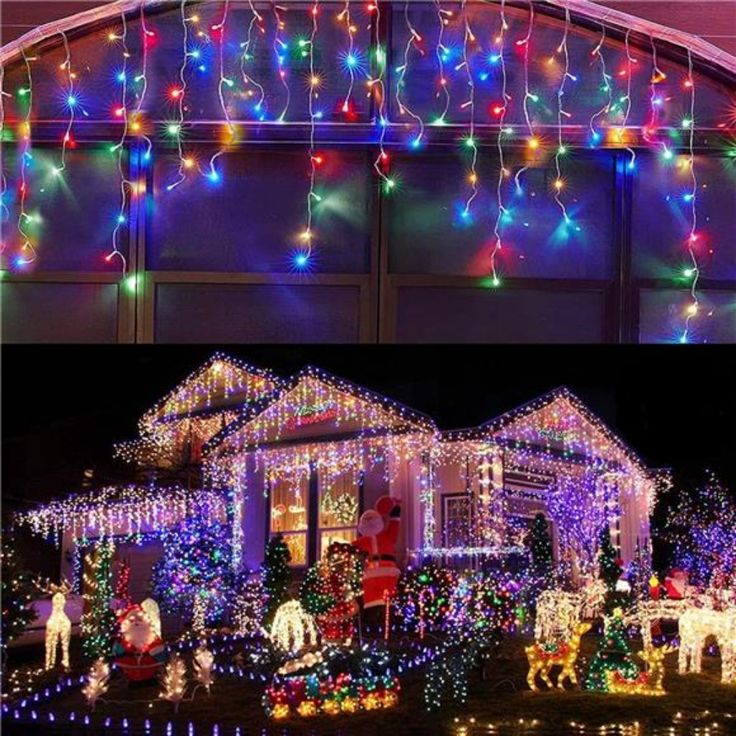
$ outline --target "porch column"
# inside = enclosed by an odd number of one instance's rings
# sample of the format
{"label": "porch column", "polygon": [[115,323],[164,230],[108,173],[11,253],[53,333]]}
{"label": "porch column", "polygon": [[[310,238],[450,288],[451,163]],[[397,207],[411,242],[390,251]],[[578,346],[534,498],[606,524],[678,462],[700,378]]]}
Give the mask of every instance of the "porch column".
{"label": "porch column", "polygon": [[422,547],[425,549],[435,547],[436,524],[435,511],[435,496],[436,492],[434,480],[434,473],[432,459],[430,453],[423,453],[420,470],[420,486],[419,491],[420,507],[422,511]]}

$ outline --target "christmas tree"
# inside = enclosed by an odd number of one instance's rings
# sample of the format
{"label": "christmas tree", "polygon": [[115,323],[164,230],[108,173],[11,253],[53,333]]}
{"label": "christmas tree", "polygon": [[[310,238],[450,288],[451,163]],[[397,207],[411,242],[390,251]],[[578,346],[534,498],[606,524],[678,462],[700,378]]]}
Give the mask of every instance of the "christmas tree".
{"label": "christmas tree", "polygon": [[84,598],[84,612],[81,623],[83,642],[83,649],[86,655],[94,659],[110,657],[117,634],[117,619],[109,604],[113,598],[112,577],[112,563],[115,547],[112,541],[102,541],[95,544],[88,570],[83,574]]}
{"label": "christmas tree", "polygon": [[2,616],[0,624],[0,638],[2,649],[5,650],[9,641],[18,636],[36,617],[35,610],[28,605],[36,592],[29,574],[21,569],[18,558],[12,545],[12,540],[4,540],[1,553],[2,566],[1,573],[2,609]]}
{"label": "christmas tree", "polygon": [[527,538],[527,542],[531,555],[533,572],[544,589],[552,585],[553,562],[552,544],[546,517],[542,512],[535,515],[533,524]]}
{"label": "christmas tree", "polygon": [[626,632],[621,609],[615,609],[612,615],[605,619],[604,635],[597,651],[591,663],[584,685],[585,689],[597,691],[608,691],[608,672],[618,674],[623,678],[634,681],[640,674],[639,667],[634,659],[626,636]]}
{"label": "christmas tree", "polygon": [[601,529],[599,539],[598,562],[600,579],[605,583],[607,590],[605,598],[605,611],[610,614],[615,608],[627,605],[629,601],[625,593],[616,590],[617,583],[621,575],[622,571],[617,551],[612,544],[610,530],[606,523]]}
{"label": "christmas tree", "polygon": [[236,584],[235,576],[230,563],[231,542],[228,524],[210,521],[204,515],[185,518],[178,526],[167,531],[164,538],[164,554],[154,568],[152,577],[153,595],[163,610],[182,616],[187,622],[193,622],[196,607],[201,626],[216,623],[223,615],[232,590]]}
{"label": "christmas tree", "polygon": [[271,622],[278,606],[284,601],[286,591],[291,581],[292,573],[288,564],[291,560],[291,554],[287,545],[284,540],[282,535],[278,534],[269,541],[261,569],[261,573],[264,591],[267,598],[265,618],[266,623]]}

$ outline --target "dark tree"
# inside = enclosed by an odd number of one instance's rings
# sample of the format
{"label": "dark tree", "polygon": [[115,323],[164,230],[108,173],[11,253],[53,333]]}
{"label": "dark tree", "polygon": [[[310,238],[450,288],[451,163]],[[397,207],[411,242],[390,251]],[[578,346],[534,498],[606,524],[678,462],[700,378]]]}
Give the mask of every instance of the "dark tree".
{"label": "dark tree", "polygon": [[527,544],[530,551],[533,571],[536,577],[545,588],[551,586],[553,574],[553,558],[552,543],[548,527],[547,519],[543,513],[537,513],[527,537]]}
{"label": "dark tree", "polygon": [[0,572],[2,597],[2,618],[0,624],[0,640],[3,652],[9,642],[20,634],[36,617],[35,610],[28,605],[33,599],[37,591],[28,572],[22,569],[20,562],[13,547],[13,539],[4,539],[1,552],[2,568]]}
{"label": "dark tree", "polygon": [[288,564],[291,560],[291,553],[281,534],[272,537],[267,546],[264,561],[261,567],[261,574],[265,593],[267,597],[266,606],[265,621],[270,624],[277,608],[283,602],[292,577],[291,569]]}

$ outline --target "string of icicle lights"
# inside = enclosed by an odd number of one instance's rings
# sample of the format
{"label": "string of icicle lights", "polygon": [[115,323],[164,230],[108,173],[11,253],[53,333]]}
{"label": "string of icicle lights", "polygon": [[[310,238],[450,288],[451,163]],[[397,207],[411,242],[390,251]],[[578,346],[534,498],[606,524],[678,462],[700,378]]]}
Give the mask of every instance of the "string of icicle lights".
{"label": "string of icicle lights", "polygon": [[[2,140],[17,142],[16,192],[2,180],[2,213],[9,220],[8,200],[16,206],[17,226],[3,247],[11,270],[22,271],[42,257],[43,187],[30,189],[41,161],[33,158],[37,122],[49,123],[52,106],[58,119],[59,156],[53,167],[54,178],[63,181],[68,173],[67,153],[85,133],[82,122],[111,122],[110,151],[117,161],[121,197],[112,219],[106,259],[121,270],[133,294],[137,278],[125,249],[135,200],[146,195],[146,173],[154,163],[154,150],[175,149],[178,162],[163,183],[162,197],[194,178],[213,188],[224,184],[226,154],[247,141],[250,125],[294,125],[305,132],[304,221],[300,231],[283,234],[292,243],[291,266],[296,272],[316,269],[319,246],[329,244],[330,233],[320,229],[318,215],[323,206],[330,207],[325,170],[331,154],[321,148],[321,135],[332,141],[348,124],[363,125],[361,142],[373,147],[376,184],[384,196],[402,196],[402,166],[393,164],[390,150],[417,152],[452,135],[463,157],[447,175],[457,176],[459,221],[481,228],[487,247],[485,262],[493,289],[503,286],[505,253],[514,251],[508,229],[521,202],[537,195],[530,180],[533,170],[553,166],[547,194],[559,207],[561,233],[584,239],[586,230],[572,179],[576,149],[606,147],[625,151],[628,176],[636,176],[639,152],[649,149],[665,165],[687,166],[693,186],[681,195],[688,227],[671,265],[677,285],[687,287],[688,299],[678,307],[681,343],[695,338],[702,311],[698,287],[709,242],[702,232],[697,208],[702,193],[696,172],[697,94],[692,52],[684,48],[682,68],[662,64],[661,41],[639,38],[629,29],[600,26],[600,32],[581,31],[564,3],[551,21],[547,4],[442,0],[379,2],[372,0],[312,0],[295,6],[274,0],[198,3],[193,0],[175,0],[163,15],[144,1],[108,18],[101,33],[115,69],[84,67],[71,32],[56,32],[47,44],[22,46],[15,67],[3,69]],[[52,66],[60,99],[48,104],[48,73],[44,70],[43,97],[32,82],[47,57],[62,58]],[[105,95],[91,92],[93,76],[105,76]],[[197,97],[207,93],[216,104],[206,116]],[[133,150],[140,150],[138,176],[129,175]],[[495,192],[495,206],[483,205],[485,191]],[[200,142],[214,139],[214,153]],[[165,80],[160,69],[171,61]],[[493,156],[490,172],[482,164]],[[202,123],[211,126],[203,138]]]}

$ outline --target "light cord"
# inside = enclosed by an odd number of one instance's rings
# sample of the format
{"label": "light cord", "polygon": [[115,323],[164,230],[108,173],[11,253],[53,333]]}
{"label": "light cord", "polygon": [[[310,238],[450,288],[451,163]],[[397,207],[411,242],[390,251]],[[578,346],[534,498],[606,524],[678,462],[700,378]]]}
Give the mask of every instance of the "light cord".
{"label": "light cord", "polygon": [[408,38],[404,48],[403,63],[399,68],[399,77],[397,81],[396,100],[400,115],[407,114],[418,123],[418,132],[412,140],[412,147],[417,148],[422,144],[424,133],[424,123],[421,117],[405,104],[402,93],[409,64],[409,55],[414,44],[423,40],[412,24],[409,15],[410,0],[406,0],[404,7],[404,14],[405,24],[409,32]]}
{"label": "light cord", "polygon": [[77,101],[75,96],[74,81],[74,76],[71,70],[71,54],[67,36],[65,32],[60,31],[63,41],[63,45],[65,53],[65,60],[60,67],[66,71],[67,79],[67,106],[69,109],[69,116],[65,133],[62,140],[60,162],[59,166],[54,169],[58,175],[66,169],[66,153],[67,147],[71,140],[71,133],[75,118],[75,113]]}
{"label": "light cord", "polygon": [[207,175],[210,180],[215,182],[219,180],[220,176],[215,167],[215,163],[220,156],[225,152],[228,142],[232,139],[234,132],[234,127],[230,117],[224,97],[224,86],[232,86],[233,82],[225,76],[224,61],[224,53],[225,41],[230,0],[224,0],[223,13],[220,22],[211,29],[218,31],[219,43],[218,51],[219,65],[218,98],[225,122],[228,130],[229,140],[210,158],[209,165],[209,171]]}
{"label": "light cord", "polygon": [[343,113],[348,113],[350,109],[350,104],[356,80],[354,59],[355,47],[354,28],[352,24],[350,2],[350,0],[345,0],[345,4],[342,11],[338,15],[338,20],[345,23],[348,40],[348,61],[347,65],[349,76],[349,86],[341,108]]}
{"label": "light cord", "polygon": [[440,89],[437,93],[437,97],[444,93],[445,101],[442,112],[435,122],[438,125],[444,125],[451,103],[451,95],[449,89],[448,81],[445,76],[444,56],[448,49],[444,46],[444,36],[446,21],[444,16],[450,12],[442,9],[441,0],[435,0],[436,12],[439,25],[439,30],[437,43],[435,53],[438,63],[440,83]]}
{"label": "light cord", "polygon": [[505,0],[501,0],[500,16],[501,20],[501,29],[497,39],[499,48],[498,53],[502,77],[502,104],[499,119],[499,129],[497,137],[497,145],[499,157],[499,172],[496,189],[497,199],[497,215],[494,227],[494,245],[490,255],[492,284],[495,288],[500,285],[500,281],[496,259],[503,246],[501,234],[503,219],[508,212],[504,205],[503,190],[504,179],[510,173],[506,170],[503,143],[503,137],[505,133],[505,123],[510,97],[507,90],[508,81],[504,54],[505,50],[505,36],[508,26],[505,15]]}
{"label": "light cord", "polygon": [[171,191],[186,180],[185,170],[187,166],[184,155],[182,138],[185,119],[185,100],[187,89],[186,71],[188,55],[188,40],[189,36],[186,13],[186,0],[180,0],[180,16],[182,27],[182,60],[179,69],[179,87],[175,89],[176,97],[178,104],[178,121],[174,128],[174,134],[176,139],[179,162],[177,180],[167,186],[167,191]]}
{"label": "light cord", "polygon": [[286,97],[282,111],[278,117],[277,122],[284,123],[290,105],[291,95],[290,87],[287,81],[287,73],[284,67],[284,54],[288,48],[287,44],[281,38],[281,31],[285,29],[285,24],[282,19],[280,11],[283,9],[272,0],[272,9],[274,16],[276,25],[276,29],[273,43],[273,47],[277,60],[280,81],[285,91]]}
{"label": "light cord", "polygon": [[31,118],[33,95],[33,80],[30,60],[26,53],[25,49],[21,46],[21,54],[26,68],[28,83],[26,91],[27,97],[27,108],[23,124],[23,147],[21,155],[21,179],[19,203],[19,214],[17,224],[17,229],[21,237],[21,253],[20,260],[24,265],[31,263],[37,259],[37,253],[25,229],[26,223],[31,221],[32,217],[26,211],[26,205],[28,194],[28,184],[26,174],[28,163],[32,158],[30,151],[31,143]]}
{"label": "light cord", "polygon": [[607,100],[603,106],[590,117],[589,126],[593,143],[597,143],[600,140],[601,136],[597,129],[597,121],[601,116],[610,114],[613,101],[613,92],[612,77],[607,72],[607,67],[603,50],[606,39],[606,28],[605,24],[601,24],[601,38],[591,54],[597,57],[600,66],[603,83],[603,91],[607,92]]}
{"label": "light cord", "polygon": [[314,45],[318,30],[319,0],[313,0],[311,11],[312,26],[309,41],[309,62],[310,76],[308,90],[309,99],[310,135],[309,157],[310,167],[310,184],[306,199],[307,209],[307,224],[301,236],[303,247],[302,256],[308,260],[311,255],[313,234],[312,230],[313,218],[313,208],[314,202],[320,199],[315,191],[318,160],[315,149],[316,121],[314,102],[317,92],[317,86],[314,62]]}
{"label": "light cord", "polygon": [[112,249],[105,259],[109,262],[117,257],[121,261],[123,277],[127,272],[127,259],[120,250],[118,240],[120,231],[125,221],[125,213],[128,201],[128,189],[133,184],[128,180],[123,167],[123,160],[125,152],[124,145],[127,137],[128,129],[127,94],[127,63],[130,55],[127,43],[127,22],[124,9],[121,13],[122,33],[121,40],[123,61],[122,72],[122,78],[121,105],[119,110],[123,120],[123,128],[120,140],[111,150],[117,153],[117,165],[120,183],[120,206],[116,222],[112,234]]}
{"label": "light cord", "polygon": [[263,18],[258,12],[253,4],[253,0],[249,0],[249,8],[251,12],[251,18],[248,27],[248,32],[246,40],[241,46],[243,50],[240,63],[241,73],[243,80],[246,85],[250,84],[254,86],[258,89],[259,97],[255,107],[256,112],[261,113],[265,97],[265,88],[247,72],[245,68],[246,63],[251,60],[251,47],[254,27],[257,23],[264,34],[266,32],[262,27]]}
{"label": "light cord", "polygon": [[562,41],[557,51],[564,54],[564,70],[557,95],[557,114],[558,144],[554,159],[557,177],[554,183],[554,198],[562,212],[563,218],[566,224],[571,223],[565,204],[562,200],[561,193],[564,186],[560,159],[567,152],[564,145],[562,128],[563,124],[563,116],[570,116],[563,108],[563,100],[567,79],[576,79],[570,72],[570,62],[568,46],[568,38],[570,27],[570,13],[569,8],[565,7],[565,27]]}
{"label": "light cord", "polygon": [[470,192],[466,200],[462,214],[465,218],[469,217],[472,204],[479,194],[477,169],[478,153],[478,148],[475,136],[475,85],[468,55],[468,43],[476,41],[467,16],[467,0],[462,0],[462,10],[464,25],[463,62],[456,68],[456,72],[461,67],[465,68],[470,95],[469,100],[462,105],[463,108],[469,108],[470,120],[469,135],[465,140],[465,145],[471,149],[471,165],[468,180],[470,184]]}
{"label": "light cord", "polygon": [[[522,39],[517,41],[517,45],[524,45],[523,66],[524,89],[523,108],[524,116],[529,136],[529,145],[533,146],[536,141],[535,133],[528,106],[529,100],[535,100],[536,96],[531,93],[529,82],[529,48],[533,27],[535,14],[533,0],[529,0],[528,4],[529,10],[529,22],[526,36]],[[522,192],[521,179],[522,175],[528,170],[529,166],[525,165],[515,174],[515,183],[517,192]]]}
{"label": "light cord", "polygon": [[697,292],[697,287],[700,276],[700,269],[695,247],[698,240],[697,229],[698,225],[697,204],[698,181],[695,166],[694,145],[695,125],[696,88],[691,50],[688,48],[688,80],[691,93],[690,98],[689,155],[688,165],[690,169],[692,185],[690,195],[691,215],[690,230],[687,243],[688,254],[692,263],[692,281],[690,290],[691,302],[686,311],[685,327],[680,339],[680,343],[688,343],[691,323],[698,313],[699,307],[699,300]]}

